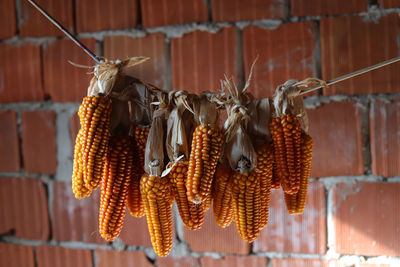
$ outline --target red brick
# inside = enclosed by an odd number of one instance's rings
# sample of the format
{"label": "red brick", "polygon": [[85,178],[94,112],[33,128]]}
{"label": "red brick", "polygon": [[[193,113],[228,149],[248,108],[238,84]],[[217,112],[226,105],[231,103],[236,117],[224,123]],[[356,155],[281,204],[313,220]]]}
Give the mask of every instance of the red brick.
{"label": "red brick", "polygon": [[201,229],[194,231],[187,230],[184,226],[184,238],[187,243],[192,251],[199,252],[216,252],[238,254],[248,254],[250,249],[249,244],[241,239],[237,233],[235,223],[232,223],[228,228],[222,228],[218,226],[215,222],[212,209],[205,214],[205,221]]}
{"label": "red brick", "polygon": [[164,25],[177,24],[182,24],[190,22],[194,22],[207,21],[207,6],[205,1],[199,0],[185,1],[187,0],[141,0],[142,23],[144,28],[160,26]]}
{"label": "red brick", "polygon": [[343,1],[321,0],[291,0],[291,14],[294,16],[307,16],[324,15],[347,14],[363,12],[367,11],[367,2],[363,0]]}
{"label": "red brick", "polygon": [[159,87],[162,87],[166,85],[167,75],[167,69],[166,46],[163,34],[159,33],[155,34],[151,34],[141,38],[134,38],[127,36],[106,36],[104,43],[104,54],[107,59],[125,59],[134,56],[146,56],[151,58],[147,61],[137,66],[132,67],[126,71],[127,74],[138,78],[144,81],[155,85]]}
{"label": "red brick", "polygon": [[173,89],[179,90],[184,89],[196,93],[200,93],[203,91],[211,91],[220,90],[220,80],[223,79],[225,74],[229,77],[233,76],[236,82],[237,76],[235,70],[236,60],[237,56],[236,51],[236,37],[235,28],[224,28],[216,34],[206,32],[196,31],[185,35],[181,38],[173,39],[171,41],[172,77]]}
{"label": "red brick", "polygon": [[11,244],[0,243],[0,266],[15,267],[22,267],[20,266],[29,267],[33,267],[35,266],[34,255],[32,247],[27,246],[23,246]]}
{"label": "red brick", "polygon": [[70,122],[69,120],[70,126],[70,136],[71,140],[72,148],[74,148],[75,144],[76,137],[80,128],[80,122],[79,117],[77,113],[74,113],[70,118]]}
{"label": "red brick", "polygon": [[16,18],[15,1],[13,0],[4,0],[0,2],[0,25],[2,25],[2,27],[0,27],[0,39],[5,39],[13,37],[16,33],[16,23],[17,19]]}
{"label": "red brick", "polygon": [[0,234],[8,233],[18,238],[34,239],[41,240],[48,240],[49,236],[49,223],[47,203],[46,189],[44,184],[41,180],[33,178],[24,178],[0,177],[0,214],[2,214],[2,218],[0,221]]}
{"label": "red brick", "polygon": [[[321,54],[322,76],[325,81],[389,59],[399,55],[397,41],[399,19],[396,13],[387,16],[381,17],[379,23],[371,22],[364,22],[362,17],[356,16],[352,17],[326,18],[321,20]],[[396,63],[368,73],[355,78],[339,83],[323,90],[325,95],[344,94],[354,95],[355,94],[388,93],[397,92],[400,85],[400,76],[396,74],[400,73],[400,63]]]}
{"label": "red brick", "polygon": [[[44,17],[41,13],[37,10],[27,1],[21,1],[20,19],[19,31],[21,37],[26,37],[55,36],[63,36],[64,34]],[[75,31],[74,30],[73,23],[73,0],[37,0],[36,3],[38,4],[60,23],[71,32]]]}
{"label": "red brick", "polygon": [[231,21],[256,20],[272,18],[282,18],[284,15],[284,0],[255,0],[251,1],[231,0],[212,0],[212,17],[213,21],[220,21],[218,22]]}
{"label": "red brick", "polygon": [[384,183],[378,182],[374,183],[338,184],[333,190],[333,213],[335,229],[335,251],[341,254],[352,254],[370,256],[380,255],[395,256],[400,256],[400,218],[397,213],[400,207],[400,196],[398,193],[400,189],[400,183]]}
{"label": "red brick", "polygon": [[335,260],[331,260],[315,259],[308,259],[292,258],[288,258],[282,259],[274,258],[272,261],[273,267],[330,267],[339,266],[339,265]]}
{"label": "red brick", "polygon": [[309,118],[310,129],[309,133],[314,141],[314,149],[311,170],[311,177],[343,176],[350,175],[360,175],[364,173],[362,146],[362,136],[359,110],[355,102],[349,101],[343,102],[332,102],[328,104],[324,104],[320,107],[313,109],[307,111]]}
{"label": "red brick", "polygon": [[273,191],[271,199],[269,223],[265,229],[261,232],[260,237],[253,243],[253,251],[268,252],[272,251],[279,252],[304,253],[315,254],[325,254],[326,250],[326,223],[325,190],[323,184],[315,182],[310,184],[309,191],[307,197],[307,204],[305,209],[303,215],[289,215],[286,209],[282,191]]}
{"label": "red brick", "polygon": [[4,152],[0,156],[0,171],[7,172],[18,172],[20,168],[20,160],[19,145],[17,124],[17,120],[15,111],[7,111],[3,110],[5,111],[0,111],[0,151]]}
{"label": "red brick", "polygon": [[123,229],[120,235],[120,239],[127,245],[141,246],[148,247],[152,247],[148,230],[147,222],[145,217],[137,218],[133,217],[127,212],[124,223]]}
{"label": "red brick", "polygon": [[[52,100],[56,102],[78,102],[82,101],[82,98],[87,95],[87,90],[92,74],[87,74],[91,70],[84,68],[80,68],[72,65],[67,61],[89,66],[95,65],[92,59],[70,40],[58,40],[43,48],[43,72],[45,73],[44,80],[44,86],[46,94],[49,94]],[[86,39],[81,40],[90,50],[94,51],[96,41],[93,39]]]}
{"label": "red brick", "polygon": [[155,266],[158,267],[199,267],[199,261],[197,258],[191,257],[181,257],[177,258],[169,256],[165,257],[158,257],[156,260]]}
{"label": "red brick", "polygon": [[76,21],[76,26],[77,32],[88,32],[120,29],[133,28],[137,25],[138,17],[138,13],[137,0],[121,0],[116,3],[105,0],[80,0],[75,3]]}
{"label": "red brick", "polygon": [[203,266],[212,267],[232,267],[253,266],[267,266],[268,261],[267,258],[251,256],[227,256],[221,259],[217,259],[210,257],[204,256],[200,259],[202,267]]}
{"label": "red brick", "polygon": [[24,168],[27,173],[38,173],[55,174],[57,167],[56,129],[55,127],[56,119],[56,113],[52,111],[23,111],[21,115],[22,121],[22,134],[23,156]]}
{"label": "red brick", "polygon": [[313,58],[314,50],[314,26],[313,22],[300,22],[294,23],[284,24],[274,30],[263,29],[256,26],[246,27],[243,31],[243,38],[244,60],[246,78],[248,77],[253,61],[259,56],[253,72],[253,79],[249,90],[256,97],[263,97],[272,96],[277,86],[292,78],[301,80],[309,77],[313,77],[314,62]]}
{"label": "red brick", "polygon": [[378,0],[379,5],[384,8],[393,8],[400,7],[400,0]]}
{"label": "red brick", "polygon": [[145,253],[140,251],[122,251],[104,250],[96,249],[95,254],[96,252],[96,266],[99,267],[120,266],[129,267],[141,266],[142,267],[151,267],[152,265],[147,259]]}
{"label": "red brick", "polygon": [[71,183],[57,182],[54,183],[54,194],[52,206],[53,238],[57,241],[76,241],[90,243],[108,244],[103,240],[98,232],[98,216],[100,192],[95,190],[91,197],[83,199],[75,199],[73,192],[72,194]]}
{"label": "red brick", "polygon": [[395,265],[387,264],[379,264],[375,263],[377,264],[369,263],[358,263],[353,266],[358,267],[391,267]]}
{"label": "red brick", "polygon": [[30,44],[26,44],[18,46],[11,46],[7,44],[1,44],[0,47],[0,102],[5,103],[5,102],[32,101],[40,101],[44,99],[44,94],[42,86],[40,48],[38,45]]}
{"label": "red brick", "polygon": [[60,267],[88,267],[93,266],[92,255],[91,250],[77,249],[72,249],[60,247],[50,246],[38,246],[36,249],[38,267],[51,267],[55,266]]}
{"label": "red brick", "polygon": [[396,99],[389,103],[381,100],[373,100],[371,104],[370,115],[370,136],[371,144],[372,166],[372,170],[374,174],[381,175],[386,177],[391,176],[396,176],[400,175],[400,165],[399,161],[400,157],[400,124],[399,126],[400,118],[400,99]]}

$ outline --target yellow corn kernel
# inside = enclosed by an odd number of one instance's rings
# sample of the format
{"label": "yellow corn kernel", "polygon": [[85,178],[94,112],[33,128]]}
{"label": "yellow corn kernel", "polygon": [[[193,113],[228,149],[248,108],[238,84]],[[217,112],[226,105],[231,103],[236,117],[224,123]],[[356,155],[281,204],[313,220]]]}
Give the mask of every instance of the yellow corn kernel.
{"label": "yellow corn kernel", "polygon": [[177,162],[169,174],[170,180],[177,204],[180,216],[184,224],[187,228],[191,230],[195,230],[200,229],[204,221],[204,214],[203,203],[198,204],[188,201],[187,197],[185,184],[187,177],[188,166],[188,162]]}
{"label": "yellow corn kernel", "polygon": [[301,175],[300,186],[299,190],[296,194],[292,195],[286,194],[286,192],[284,197],[287,209],[290,214],[302,214],[305,207],[308,188],[311,166],[313,147],[313,142],[312,138],[308,135],[302,132],[301,139]]}
{"label": "yellow corn kernel", "polygon": [[141,217],[145,215],[144,205],[142,199],[140,192],[140,179],[144,172],[144,161],[146,145],[148,135],[150,127],[135,125],[134,140],[136,156],[136,160],[134,162],[134,174],[131,181],[129,189],[128,198],[128,208],[132,216],[137,217]]}
{"label": "yellow corn kernel", "polygon": [[140,188],[144,204],[148,228],[154,250],[157,255],[161,257],[167,256],[170,252],[172,248],[173,228],[172,221],[171,192],[171,187],[167,177],[163,177],[149,176],[145,174],[141,177]]}
{"label": "yellow corn kernel", "polygon": [[83,176],[84,166],[82,166],[80,162],[81,152],[81,144],[80,140],[81,138],[82,132],[79,132],[76,138],[76,143],[74,153],[73,167],[72,182],[72,189],[76,199],[84,198],[90,196],[92,190],[89,189],[85,187]]}
{"label": "yellow corn kernel", "polygon": [[274,156],[274,161],[276,165],[276,179],[274,176],[274,180],[279,180],[279,184],[281,184],[285,181],[289,179],[289,172],[287,168],[286,155],[285,139],[281,122],[281,118],[277,117],[272,119],[270,125],[270,130],[273,142]]}
{"label": "yellow corn kernel", "polygon": [[196,127],[193,137],[189,162],[188,174],[188,178],[186,182],[188,200],[196,203],[204,202],[211,193],[212,182],[216,167],[221,153],[223,141],[223,133],[217,126],[206,126],[200,125]]}
{"label": "yellow corn kernel", "polygon": [[271,193],[271,186],[273,171],[273,150],[271,145],[267,144],[256,150],[257,154],[257,166],[254,171],[260,178],[261,209],[260,224],[260,229],[262,229],[266,226],[268,222],[269,212],[269,208]]}
{"label": "yellow corn kernel", "polygon": [[118,237],[121,231],[126,211],[126,206],[128,194],[129,183],[130,183],[133,171],[133,146],[131,138],[128,136],[117,136],[112,138],[110,146],[110,150],[106,159],[103,175],[101,191],[99,218],[99,232],[104,239],[108,241],[113,241]]}
{"label": "yellow corn kernel", "polygon": [[224,228],[230,225],[233,219],[233,215],[234,209],[231,188],[229,185],[229,181],[231,174],[232,176],[232,171],[228,168],[223,165],[224,164],[219,164],[216,170],[214,184],[214,196],[213,207],[214,217],[216,222],[220,227]]}

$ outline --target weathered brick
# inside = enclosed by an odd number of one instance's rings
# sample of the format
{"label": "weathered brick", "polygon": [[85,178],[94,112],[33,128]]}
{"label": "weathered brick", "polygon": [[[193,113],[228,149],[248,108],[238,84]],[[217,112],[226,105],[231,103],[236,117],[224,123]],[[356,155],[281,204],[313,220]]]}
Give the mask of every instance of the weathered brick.
{"label": "weathered brick", "polygon": [[332,102],[328,104],[324,104],[320,107],[313,109],[307,111],[309,119],[310,130],[309,133],[314,141],[314,149],[311,170],[311,177],[343,176],[348,175],[360,175],[364,173],[362,147],[362,136],[359,110],[355,102],[348,101],[342,102]]}
{"label": "weathered brick", "polygon": [[269,30],[254,26],[246,27],[243,31],[243,38],[244,62],[246,78],[248,77],[253,61],[259,56],[253,72],[253,78],[249,90],[255,97],[266,97],[272,96],[277,86],[284,83],[287,79],[303,79],[314,76],[314,26],[313,22],[301,22],[295,23],[284,24],[273,30]]}
{"label": "weathered brick", "polygon": [[282,18],[284,15],[284,9],[285,1],[281,0],[255,0],[251,1],[231,0],[212,0],[212,17],[213,21],[217,21],[221,22],[228,21],[256,20],[272,18]]}
{"label": "weathered brick", "polygon": [[393,8],[400,7],[400,0],[378,0],[379,5],[384,8]]}
{"label": "weathered brick", "polygon": [[0,177],[0,214],[2,214],[2,218],[0,221],[0,234],[8,233],[18,238],[34,239],[39,240],[48,240],[50,230],[47,203],[46,189],[44,184],[41,180],[33,178],[26,178]]}
{"label": "weathered brick", "polygon": [[248,254],[250,249],[249,244],[241,239],[236,230],[235,223],[232,223],[229,227],[225,228],[220,228],[215,222],[213,214],[211,210],[205,214],[205,220],[203,225],[201,229],[195,231],[191,231],[184,227],[184,238],[187,243],[192,251],[199,252],[217,252],[235,254]]}
{"label": "weathered brick", "polygon": [[194,22],[207,21],[207,6],[205,1],[199,0],[185,1],[187,0],[141,0],[142,23],[145,28],[165,25],[176,24],[182,24],[190,22]]}
{"label": "weathered brick", "polygon": [[[393,14],[381,17],[379,23],[373,22],[365,22],[362,17],[356,16],[329,18],[321,19],[320,30],[321,28],[321,54],[322,76],[323,80],[329,80],[334,78],[380,62],[386,60],[390,59],[399,55],[397,40],[399,19],[396,14]],[[397,92],[400,85],[400,76],[396,74],[400,73],[400,63],[396,63],[389,66],[384,67],[329,87],[323,90],[325,95],[345,94],[352,95],[356,94],[387,93]]]}
{"label": "weathered brick", "polygon": [[232,267],[253,266],[267,266],[268,262],[267,258],[262,257],[250,256],[226,256],[221,259],[212,258],[212,257],[203,256],[200,260],[202,266],[213,267]]}
{"label": "weathered brick", "polygon": [[201,31],[197,31],[187,34],[180,38],[172,39],[171,44],[172,72],[172,79],[173,89],[179,90],[183,89],[195,93],[200,93],[203,91],[211,91],[220,90],[220,80],[223,79],[225,74],[229,77],[233,76],[236,82],[237,75],[235,69],[237,55],[236,50],[236,37],[235,28],[224,28],[216,34]]}
{"label": "weathered brick", "polygon": [[75,16],[77,32],[88,32],[120,29],[133,28],[137,25],[138,17],[138,11],[137,0],[120,0],[116,3],[105,0],[78,0],[75,5],[75,10],[76,16]]}
{"label": "weathered brick", "polygon": [[400,175],[400,128],[399,121],[400,123],[400,99],[396,99],[389,103],[381,100],[372,100],[370,111],[370,135],[371,145],[372,167],[373,174],[381,175],[386,177],[391,176],[396,176]]}
{"label": "weathered brick", "polygon": [[387,183],[377,182],[372,183],[338,184],[333,189],[333,214],[335,229],[335,251],[341,254],[352,254],[370,256],[382,255],[393,256],[400,256],[400,218],[397,211],[400,209],[400,196],[398,193],[400,189],[400,183]]}
{"label": "weathered brick", "polygon": [[16,20],[17,22],[16,16],[15,1],[13,0],[2,0],[4,1],[0,1],[0,25],[2,25],[0,28],[0,39],[5,39],[13,37],[16,33]]}
{"label": "weathered brick", "polygon": [[27,246],[23,246],[11,244],[0,243],[0,266],[13,267],[34,267],[35,265],[34,255],[32,247]]}
{"label": "weathered brick", "polygon": [[75,199],[70,183],[58,182],[57,180],[54,184],[54,194],[52,206],[53,238],[57,241],[75,241],[91,243],[107,244],[107,242],[102,239],[98,231],[98,216],[100,197],[100,191],[94,191],[91,197],[83,199]]}
{"label": "weathered brick", "polygon": [[[51,99],[56,102],[78,102],[82,101],[82,98],[87,95],[87,89],[92,75],[87,73],[92,70],[81,68],[72,65],[67,61],[89,66],[95,65],[92,59],[70,40],[63,39],[65,40],[58,40],[48,45],[43,48],[43,59],[44,85],[46,94],[50,95]],[[94,51],[96,41],[93,39],[86,39],[81,40],[90,50]]]}
{"label": "weathered brick", "polygon": [[55,267],[53,266],[62,267],[88,267],[93,266],[92,255],[91,250],[85,249],[72,249],[60,247],[52,246],[39,246],[36,248],[37,266],[40,267]]}
{"label": "weathered brick", "polygon": [[119,237],[125,244],[130,245],[139,246],[152,247],[151,243],[147,224],[145,217],[139,218],[134,218],[127,212],[124,223],[123,229]]}
{"label": "weathered brick", "polygon": [[22,134],[23,158],[24,168],[26,172],[33,173],[38,173],[55,174],[57,167],[56,129],[55,127],[56,119],[56,113],[53,111],[23,111],[21,115],[22,121]]}
{"label": "weathered brick", "polygon": [[139,38],[134,38],[127,36],[106,36],[104,42],[104,54],[107,59],[124,59],[135,56],[146,56],[151,58],[148,61],[136,66],[127,69],[126,73],[139,79],[152,84],[161,88],[165,86],[167,82],[167,63],[166,46],[163,34],[159,33],[152,34]]}
{"label": "weathered brick", "polygon": [[5,103],[5,102],[32,101],[40,101],[44,99],[44,95],[41,76],[42,76],[41,68],[40,47],[37,45],[27,43],[23,45],[13,46],[6,44],[0,44],[0,102]]}
{"label": "weathered brick", "polygon": [[312,259],[291,258],[286,258],[280,259],[275,257],[272,261],[273,267],[335,267],[339,267],[338,261],[334,260]]}
{"label": "weathered brick", "polygon": [[0,111],[0,151],[4,152],[0,154],[0,171],[7,172],[18,172],[20,168],[20,161],[19,144],[17,124],[17,119],[15,111]]}
{"label": "weathered brick", "polygon": [[99,267],[120,266],[129,267],[134,267],[138,266],[145,267],[151,267],[152,265],[147,259],[145,253],[141,251],[124,251],[104,250],[96,249],[95,253],[96,255],[96,266]]}
{"label": "weathered brick", "polygon": [[266,228],[261,232],[260,237],[253,243],[253,250],[260,252],[284,252],[297,253],[320,254],[325,254],[326,250],[326,218],[325,195],[325,190],[322,183],[315,182],[310,184],[307,196],[307,203],[303,215],[291,215],[287,212],[282,190],[273,190],[271,198],[269,223]]}
{"label": "weathered brick", "polygon": [[166,256],[168,257],[158,257],[156,260],[155,266],[158,267],[199,267],[199,260],[196,258],[188,256],[186,257],[180,257],[178,258],[170,256]]}
{"label": "weathered brick", "polygon": [[[37,10],[27,1],[20,1],[20,15],[19,32],[21,37],[29,37],[52,36],[63,36],[64,34],[55,26],[51,23]],[[73,0],[38,0],[34,1],[39,5],[45,10],[70,32],[74,32],[73,21]]]}
{"label": "weathered brick", "polygon": [[291,14],[294,16],[305,16],[326,15],[347,14],[363,12],[367,11],[367,2],[363,0],[342,1],[322,0],[291,0]]}

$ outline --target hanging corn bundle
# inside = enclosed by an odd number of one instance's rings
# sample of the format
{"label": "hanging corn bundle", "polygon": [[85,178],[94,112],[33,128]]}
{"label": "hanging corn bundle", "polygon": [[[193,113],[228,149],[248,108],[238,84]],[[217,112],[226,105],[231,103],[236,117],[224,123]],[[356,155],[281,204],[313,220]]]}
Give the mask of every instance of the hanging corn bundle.
{"label": "hanging corn bundle", "polygon": [[167,105],[163,96],[159,93],[158,98],[158,108],[153,112],[152,124],[146,145],[144,170],[145,170],[140,182],[140,190],[144,206],[148,228],[151,240],[155,253],[159,256],[167,256],[172,248],[173,229],[172,220],[172,214],[173,192],[168,177],[162,175],[164,164],[164,122],[167,110]]}
{"label": "hanging corn bundle", "polygon": [[145,215],[144,205],[140,191],[140,180],[144,173],[144,164],[146,145],[151,123],[151,110],[150,108],[151,96],[143,85],[137,85],[137,98],[129,102],[132,126],[131,127],[131,133],[133,137],[134,146],[136,158],[134,162],[134,173],[129,187],[128,198],[128,206],[130,214],[135,217],[141,217]]}
{"label": "hanging corn bundle", "polygon": [[208,93],[203,93],[200,97],[199,101],[195,107],[195,112],[196,118],[199,123],[195,130],[192,143],[188,171],[188,178],[186,182],[187,194],[189,200],[197,204],[210,199],[212,182],[218,160],[222,151],[223,139],[223,132],[218,125],[219,119],[216,103],[211,101],[212,95]]}
{"label": "hanging corn bundle", "polygon": [[[169,103],[173,108],[168,119],[167,144],[167,150],[170,161],[168,165],[169,176],[170,180],[181,219],[185,226],[191,230],[196,230],[200,228],[204,221],[204,204],[200,203],[196,204],[188,200],[187,192],[185,184],[186,184],[188,177],[188,162],[190,151],[189,145],[190,141],[186,136],[191,136],[187,133],[192,128],[190,124],[193,124],[193,111],[190,107],[188,101],[188,94],[183,91],[176,91],[170,93]],[[184,122],[183,118],[184,114],[186,119]]]}
{"label": "hanging corn bundle", "polygon": [[281,183],[283,191],[285,192],[285,203],[290,214],[299,214],[303,213],[306,201],[309,177],[310,175],[311,164],[313,144],[312,138],[307,134],[308,130],[308,121],[303,102],[302,96],[299,96],[301,87],[310,82],[315,80],[298,82],[294,80],[289,80],[283,85],[278,87],[276,91],[274,100],[275,116],[272,120],[271,125],[271,131],[274,143],[274,152],[276,160],[276,171]]}

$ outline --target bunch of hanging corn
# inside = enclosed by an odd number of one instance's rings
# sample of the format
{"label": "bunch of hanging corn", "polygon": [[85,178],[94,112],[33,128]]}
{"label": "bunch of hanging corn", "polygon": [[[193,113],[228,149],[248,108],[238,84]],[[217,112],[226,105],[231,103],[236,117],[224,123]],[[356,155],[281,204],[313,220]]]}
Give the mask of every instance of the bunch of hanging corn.
{"label": "bunch of hanging corn", "polygon": [[72,188],[76,198],[81,198],[88,197],[100,184],[104,161],[107,154],[108,144],[110,137],[110,132],[109,130],[110,124],[111,102],[109,97],[96,95],[85,97],[79,109],[78,113],[80,120],[81,127],[76,138],[73,163]]}

